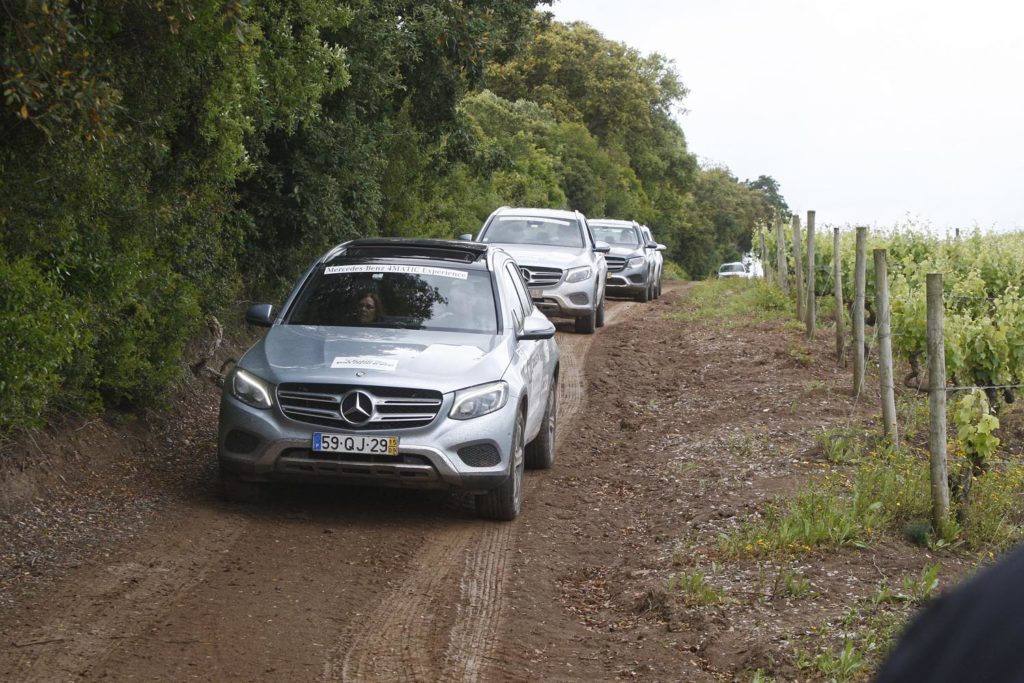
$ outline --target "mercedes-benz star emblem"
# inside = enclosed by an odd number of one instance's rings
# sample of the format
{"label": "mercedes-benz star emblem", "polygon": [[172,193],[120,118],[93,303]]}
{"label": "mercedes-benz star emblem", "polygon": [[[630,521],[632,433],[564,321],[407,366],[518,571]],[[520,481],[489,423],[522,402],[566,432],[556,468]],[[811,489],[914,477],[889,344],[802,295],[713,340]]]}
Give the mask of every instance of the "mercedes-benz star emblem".
{"label": "mercedes-benz star emblem", "polygon": [[340,413],[343,419],[354,426],[358,426],[368,423],[372,417],[374,408],[374,402],[371,396],[361,391],[356,390],[348,393],[342,397],[340,408]]}

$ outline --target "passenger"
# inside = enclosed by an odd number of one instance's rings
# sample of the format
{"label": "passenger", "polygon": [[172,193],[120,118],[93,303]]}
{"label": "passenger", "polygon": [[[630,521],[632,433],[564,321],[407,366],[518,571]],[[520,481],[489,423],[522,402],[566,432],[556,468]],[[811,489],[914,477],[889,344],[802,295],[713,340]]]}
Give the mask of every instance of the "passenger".
{"label": "passenger", "polygon": [[365,291],[358,297],[357,316],[359,324],[369,324],[379,322],[383,315],[383,307],[379,296],[376,292],[370,291]]}

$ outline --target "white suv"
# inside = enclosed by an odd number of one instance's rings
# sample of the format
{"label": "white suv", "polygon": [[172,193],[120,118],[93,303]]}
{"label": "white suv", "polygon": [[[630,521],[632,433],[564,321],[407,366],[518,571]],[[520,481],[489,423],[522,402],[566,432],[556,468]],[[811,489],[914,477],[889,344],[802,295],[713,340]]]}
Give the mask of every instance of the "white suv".
{"label": "white suv", "polygon": [[548,316],[574,318],[576,332],[589,334],[604,324],[607,266],[604,255],[610,251],[610,245],[594,239],[585,217],[579,211],[501,207],[490,215],[477,237],[477,241],[501,247],[515,259],[528,286],[533,303]]}

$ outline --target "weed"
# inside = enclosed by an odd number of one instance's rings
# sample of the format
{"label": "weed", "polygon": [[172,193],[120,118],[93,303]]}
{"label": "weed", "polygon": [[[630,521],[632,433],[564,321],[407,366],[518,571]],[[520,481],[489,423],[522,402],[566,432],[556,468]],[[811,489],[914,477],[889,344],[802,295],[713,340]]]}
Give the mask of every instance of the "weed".
{"label": "weed", "polygon": [[815,659],[815,663],[817,671],[831,680],[840,681],[848,681],[864,667],[864,660],[862,655],[856,650],[852,641],[846,640],[838,654],[828,651],[821,652]]}
{"label": "weed", "polygon": [[789,346],[788,353],[790,358],[799,365],[805,368],[809,367],[812,363],[813,358],[809,349],[802,344],[794,343]]}
{"label": "weed", "polygon": [[864,431],[858,428],[839,427],[830,429],[824,429],[816,435],[816,440],[826,460],[835,464],[849,464],[859,461],[863,453],[861,442]]}
{"label": "weed", "polygon": [[800,574],[784,568],[780,568],[773,585],[771,592],[771,597],[785,596],[795,599],[799,599],[816,595],[813,591],[811,581]]}
{"label": "weed", "polygon": [[[718,591],[708,583],[706,575],[699,569],[694,571],[677,575],[669,579],[666,586],[669,591],[682,591],[684,602],[690,606],[701,606],[721,603],[724,599],[724,594]],[[717,565],[712,565],[712,572],[717,571]]]}

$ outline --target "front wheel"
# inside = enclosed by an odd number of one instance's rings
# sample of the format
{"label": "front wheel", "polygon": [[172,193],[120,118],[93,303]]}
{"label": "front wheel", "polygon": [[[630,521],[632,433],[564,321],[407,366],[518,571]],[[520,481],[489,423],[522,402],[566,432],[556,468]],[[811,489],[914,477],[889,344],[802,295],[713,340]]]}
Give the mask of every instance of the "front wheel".
{"label": "front wheel", "polygon": [[595,314],[595,325],[598,329],[605,325],[605,314],[606,302],[604,297],[602,296],[601,300]]}
{"label": "front wheel", "polygon": [[549,393],[540,431],[533,441],[526,446],[525,453],[525,466],[531,469],[550,469],[555,461],[557,422],[557,395],[558,391],[557,378],[553,376],[550,384]]}
{"label": "front wheel", "polygon": [[582,316],[575,318],[575,332],[583,334],[594,334],[596,327],[597,314],[595,309]]}
{"label": "front wheel", "polygon": [[510,521],[516,518],[521,508],[524,466],[524,437],[525,421],[521,410],[517,415],[516,421],[513,431],[513,438],[510,456],[510,470],[508,478],[500,486],[475,497],[476,512],[480,517],[502,521]]}

